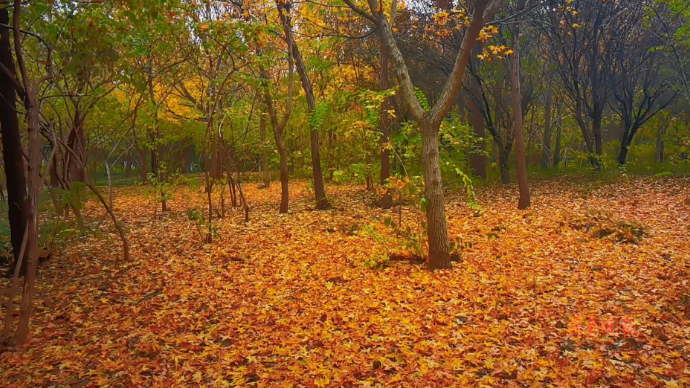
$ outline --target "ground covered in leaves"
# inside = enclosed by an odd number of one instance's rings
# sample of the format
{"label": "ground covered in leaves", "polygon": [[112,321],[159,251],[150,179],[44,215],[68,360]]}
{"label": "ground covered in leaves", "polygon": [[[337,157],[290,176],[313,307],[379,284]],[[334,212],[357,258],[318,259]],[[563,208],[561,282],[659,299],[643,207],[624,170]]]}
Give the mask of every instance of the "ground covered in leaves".
{"label": "ground covered in leaves", "polygon": [[[204,210],[205,194],[189,187],[176,188],[170,212],[154,216],[152,198],[136,187],[116,190],[116,210],[126,223],[132,248],[132,261],[122,262],[119,242],[97,202],[91,201],[84,211],[87,223],[101,232],[72,242],[63,253],[54,256],[42,267],[30,342],[22,348],[5,350],[0,359],[0,383],[6,387],[185,387],[358,387],[399,386],[405,387],[690,386],[690,180],[648,178],[597,184],[552,180],[534,185],[532,210],[516,211],[517,192],[495,186],[479,190],[481,215],[468,208],[461,196],[450,196],[447,202],[450,235],[463,250],[453,269],[431,273],[400,248],[407,241],[386,224],[398,221],[399,213],[374,208],[362,187],[329,186],[333,211],[311,211],[312,201],[304,182],[291,185],[291,215],[277,215],[278,183],[265,190],[249,183],[245,189],[253,220],[246,226],[240,209],[228,209],[211,244],[203,244],[192,209]],[[403,209],[402,220],[413,228],[418,224],[413,211]]]}

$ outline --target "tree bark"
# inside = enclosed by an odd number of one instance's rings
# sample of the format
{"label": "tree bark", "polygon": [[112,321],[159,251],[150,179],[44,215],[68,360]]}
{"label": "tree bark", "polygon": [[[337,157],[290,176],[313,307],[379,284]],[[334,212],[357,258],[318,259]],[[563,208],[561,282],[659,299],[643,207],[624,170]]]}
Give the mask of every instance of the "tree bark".
{"label": "tree bark", "polygon": [[[599,169],[600,164],[596,153],[597,147],[596,142],[596,136],[593,131],[589,129],[583,117],[582,107],[580,101],[577,100],[575,110],[575,117],[578,124],[581,129],[587,149],[589,153],[589,157],[590,163],[595,169]],[[598,142],[601,143],[601,137]],[[602,146],[599,143],[598,148]],[[594,130],[595,125],[593,125]]]}
{"label": "tree bark", "polygon": [[143,148],[138,151],[140,156],[139,160],[137,162],[137,167],[142,183],[147,183],[148,179],[147,162],[147,154],[146,149]]}
{"label": "tree bark", "polygon": [[[380,127],[381,135],[380,142],[381,146],[380,155],[381,168],[380,175],[380,183],[383,187],[390,177],[390,159],[389,142],[391,118],[388,112],[392,108],[391,97],[386,97],[383,101],[381,106]],[[385,38],[381,33],[379,34],[380,40],[380,81],[382,90],[387,90],[391,87],[389,77],[389,57],[390,55],[388,47],[385,42]],[[381,209],[390,209],[393,204],[392,197],[388,190],[387,190],[380,200]],[[391,19],[391,24],[395,21]]]}
{"label": "tree bark", "polygon": [[657,129],[656,141],[655,156],[655,161],[659,163],[663,163],[665,158],[664,157],[664,136],[666,129],[664,125],[660,125]]}
{"label": "tree bark", "polygon": [[483,179],[487,179],[486,164],[486,156],[483,154],[486,150],[484,139],[486,135],[485,126],[485,122],[480,110],[481,108],[477,106],[475,102],[471,101],[470,104],[470,123],[473,129],[474,134],[476,138],[481,140],[480,148],[470,154],[470,166],[474,175],[475,176]]}
{"label": "tree bark", "polygon": [[445,214],[443,190],[439,154],[438,128],[433,127],[431,123],[423,122],[420,126],[422,137],[422,165],[424,173],[425,191],[425,197],[427,201],[426,213],[428,233],[429,253],[428,265],[431,270],[447,268],[451,268],[450,251]]}
{"label": "tree bark", "polygon": [[265,92],[265,99],[274,136],[275,143],[278,150],[280,161],[281,202],[280,203],[279,213],[284,214],[288,213],[289,205],[289,157],[283,138],[283,131],[290,113],[289,111],[284,118],[283,123],[278,123],[277,113],[275,111],[272,98],[269,92]]}
{"label": "tree bark", "polygon": [[[600,160],[603,154],[602,131],[602,119],[603,113],[601,110],[597,110],[592,118],[592,131],[595,143],[595,153]],[[601,164],[599,163],[596,165],[598,166]]]}
{"label": "tree bark", "polygon": [[283,142],[282,136],[276,134],[275,139],[279,153],[280,161],[280,171],[281,193],[281,199],[279,211],[280,213],[284,214],[288,213],[289,201],[289,176],[288,153],[285,146]]}
{"label": "tree bark", "polygon": [[[486,162],[486,156],[484,155],[486,151],[486,144],[484,140],[486,136],[486,125],[482,106],[480,102],[482,98],[479,82],[475,76],[470,76],[469,85],[471,98],[469,98],[469,122],[473,129],[474,136],[481,141],[478,149],[474,152],[470,151],[470,166],[474,175],[475,176],[483,179],[487,179]],[[473,57],[476,58],[480,55],[483,49],[481,42],[477,42],[473,50]],[[474,59],[476,62],[478,59]]]}
{"label": "tree bark", "polygon": [[[20,130],[16,107],[16,91],[12,81],[4,72],[0,72],[0,130],[2,135],[3,157],[7,186],[8,213],[14,262],[11,268],[14,268],[19,259],[24,232],[28,218],[27,185],[24,160],[22,154],[22,146]],[[9,12],[8,7],[2,7],[0,11],[0,62],[14,75],[15,69],[10,39],[10,28],[4,27],[9,25]],[[25,274],[28,260],[24,258],[21,273]]]}
{"label": "tree bark", "polygon": [[67,181],[68,183],[77,182],[85,182],[86,180],[85,174],[86,164],[85,135],[83,125],[83,113],[80,109],[79,104],[75,102],[74,120],[72,128],[68,137],[68,146],[75,152],[69,154],[68,176]]}
{"label": "tree bark", "polygon": [[620,149],[619,155],[618,157],[618,161],[620,165],[624,165],[626,163],[629,149],[627,144],[622,143]]}
{"label": "tree bark", "polygon": [[545,98],[545,121],[541,162],[541,169],[549,169],[553,164],[553,156],[551,152],[552,131],[552,116],[553,94],[552,80],[549,76]]}
{"label": "tree bark", "polygon": [[558,101],[556,105],[557,119],[557,129],[555,146],[554,153],[554,167],[558,167],[560,163],[561,159],[560,155],[561,153],[561,145],[563,124],[562,123],[562,102]]}
{"label": "tree bark", "polygon": [[510,185],[511,182],[510,175],[509,157],[512,146],[508,146],[496,143],[498,148],[498,159],[502,184],[506,185]]}
{"label": "tree bark", "polygon": [[[513,46],[512,63],[510,67],[511,75],[511,82],[513,109],[513,123],[516,145],[517,177],[519,189],[519,198],[518,209],[522,210],[530,207],[530,196],[527,175],[527,171],[525,147],[523,131],[524,121],[522,109],[522,103],[520,77],[520,24],[516,23],[513,28],[512,39]],[[518,12],[525,8],[525,0],[518,0]]]}
{"label": "tree bark", "polygon": [[28,261],[28,272],[25,279],[25,285],[22,300],[20,306],[20,317],[15,339],[18,345],[23,345],[28,339],[32,303],[35,291],[35,283],[38,264],[38,237],[39,231],[38,206],[41,187],[41,179],[40,174],[42,155],[42,142],[39,134],[40,114],[34,92],[29,90],[27,100],[29,158],[28,170],[29,184],[28,194],[29,204],[28,234],[26,252],[26,257]]}
{"label": "tree bark", "polygon": [[260,138],[262,146],[261,155],[261,168],[262,172],[263,186],[267,188],[270,186],[269,156],[267,149],[267,143],[266,122],[265,113],[262,108],[260,115],[259,131],[260,129]]}

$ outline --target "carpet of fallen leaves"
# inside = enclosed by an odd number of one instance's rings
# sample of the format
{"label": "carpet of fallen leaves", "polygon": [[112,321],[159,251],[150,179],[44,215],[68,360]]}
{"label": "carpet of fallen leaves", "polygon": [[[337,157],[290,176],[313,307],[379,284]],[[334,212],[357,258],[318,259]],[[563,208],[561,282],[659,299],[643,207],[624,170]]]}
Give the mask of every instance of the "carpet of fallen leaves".
{"label": "carpet of fallen leaves", "polygon": [[[241,209],[228,209],[212,244],[202,244],[196,223],[187,216],[188,209],[204,209],[205,194],[188,188],[176,188],[170,212],[154,217],[152,199],[137,187],[116,190],[116,209],[126,223],[132,248],[132,261],[122,262],[119,242],[99,205],[91,200],[84,211],[87,223],[100,230],[100,234],[75,241],[42,267],[30,342],[22,348],[5,350],[0,359],[0,384],[4,387],[341,387],[463,387],[690,386],[690,180],[641,178],[605,184],[579,183],[560,178],[535,184],[531,211],[516,211],[516,191],[494,186],[478,190],[482,214],[477,218],[459,195],[447,198],[450,237],[461,240],[462,258],[452,269],[431,273],[414,261],[392,260],[387,268],[373,269],[362,264],[376,252],[397,250],[400,242],[383,221],[398,214],[374,208],[362,186],[329,186],[333,210],[315,212],[305,182],[291,184],[291,215],[278,216],[279,183],[263,190],[250,183],[245,188],[253,221],[244,226]],[[645,231],[640,238],[624,225],[636,225]],[[616,324],[613,334],[601,328],[607,322]],[[403,219],[414,220],[413,212],[404,211]],[[628,323],[626,336],[621,334],[624,321]]]}

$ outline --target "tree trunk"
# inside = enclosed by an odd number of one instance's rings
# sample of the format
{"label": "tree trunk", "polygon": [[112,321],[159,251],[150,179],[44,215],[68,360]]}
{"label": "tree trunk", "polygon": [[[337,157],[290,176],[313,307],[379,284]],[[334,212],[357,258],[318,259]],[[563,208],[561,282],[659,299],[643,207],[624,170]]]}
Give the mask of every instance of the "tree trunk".
{"label": "tree trunk", "polygon": [[620,149],[619,155],[618,157],[618,161],[620,165],[624,165],[626,162],[628,154],[629,148],[628,150],[628,145],[624,143],[622,143]]}
{"label": "tree trunk", "polygon": [[[474,136],[481,141],[478,149],[470,151],[470,166],[474,175],[475,176],[483,179],[487,179],[486,162],[486,157],[484,154],[486,150],[486,144],[484,141],[486,134],[486,126],[483,114],[482,106],[480,105],[481,95],[479,82],[473,75],[470,79],[470,90],[471,98],[469,98],[469,122],[473,129]],[[477,42],[473,50],[473,58],[481,54],[483,47],[481,43]]]}
{"label": "tree trunk", "polygon": [[329,209],[330,205],[326,196],[322,170],[320,160],[320,152],[319,148],[318,131],[312,128],[311,131],[311,144],[312,162],[313,176],[316,204],[316,209],[321,210]]}
{"label": "tree trunk", "polygon": [[[212,139],[215,139],[214,144],[212,145],[211,168],[211,175],[212,179],[218,180],[222,179],[223,169],[223,156],[222,147],[220,143],[223,140],[217,139],[214,135]],[[230,163],[230,161],[227,162]]]}
{"label": "tree trunk", "polygon": [[430,270],[451,268],[450,251],[445,214],[442,180],[439,154],[438,127],[434,128],[427,122],[422,122],[420,126],[422,137],[422,165],[424,173],[425,195],[427,201],[426,210],[429,250],[429,257],[428,266]]}
{"label": "tree trunk", "polygon": [[146,149],[142,149],[138,151],[140,156],[140,160],[137,162],[137,166],[140,176],[142,183],[147,183],[148,179],[147,162],[147,154]]}
{"label": "tree trunk", "polygon": [[551,151],[552,125],[552,109],[553,93],[552,80],[549,78],[545,99],[545,121],[541,162],[541,169],[547,169],[552,166],[553,158]]}
{"label": "tree trunk", "polygon": [[[575,113],[575,117],[577,122],[581,129],[589,155],[590,164],[596,169],[600,169],[600,163],[597,154],[596,136],[589,128],[583,117],[582,107],[579,101],[576,104]],[[601,142],[601,138],[599,138],[599,143]],[[597,147],[601,147],[600,143]],[[595,126],[593,123],[593,130]]]}
{"label": "tree trunk", "polygon": [[68,145],[72,150],[69,155],[69,174],[67,180],[68,183],[75,182],[85,182],[86,159],[85,142],[85,138],[83,124],[83,114],[79,108],[79,104],[75,102],[74,122],[68,138]]}
{"label": "tree trunk", "polygon": [[556,140],[554,152],[554,167],[558,167],[560,163],[561,159],[560,155],[561,153],[561,145],[563,124],[562,123],[562,102],[558,101],[556,105],[557,115],[557,127]]}
{"label": "tree trunk", "polygon": [[656,143],[655,156],[655,161],[659,163],[664,163],[664,136],[666,128],[661,124],[657,129]]}
{"label": "tree trunk", "polygon": [[[520,24],[516,23],[513,28],[512,39],[513,46],[512,63],[510,67],[511,75],[511,82],[514,126],[517,168],[517,177],[520,195],[518,205],[518,209],[522,210],[530,207],[530,196],[527,175],[527,171],[525,147],[523,132],[524,121],[522,109],[522,100],[520,86]],[[518,0],[518,11],[522,10],[525,4],[525,0]]]}
{"label": "tree trunk", "polygon": [[[22,146],[20,130],[16,107],[16,92],[12,81],[4,72],[0,72],[0,128],[2,136],[3,159],[7,185],[8,215],[11,237],[11,242],[14,258],[13,269],[18,261],[27,220],[28,219],[27,186],[25,171],[25,166],[22,154]],[[15,69],[10,40],[10,29],[4,26],[9,25],[9,11],[7,6],[0,8],[0,63],[13,73]],[[23,259],[21,274],[26,274],[27,260]]]}
{"label": "tree trunk", "polygon": [[280,171],[281,193],[281,199],[279,212],[282,214],[288,213],[289,201],[289,176],[288,153],[284,145],[282,137],[275,133],[275,139],[277,146],[279,154],[280,160]]}
{"label": "tree trunk", "polygon": [[506,185],[510,185],[511,182],[510,177],[510,169],[509,164],[510,148],[502,145],[498,145],[498,159],[502,184]]}
{"label": "tree trunk", "polygon": [[596,155],[600,160],[603,154],[602,131],[602,118],[603,112],[597,111],[592,119],[592,131],[594,138]]}
{"label": "tree trunk", "polygon": [[260,114],[260,121],[259,126],[260,134],[260,138],[262,146],[261,153],[261,168],[262,172],[263,186],[267,188],[270,186],[269,156],[268,151],[267,142],[266,123],[265,112],[262,111]]}
{"label": "tree trunk", "polygon": [[28,135],[28,151],[29,155],[28,174],[28,200],[29,204],[28,233],[26,252],[26,257],[28,261],[28,272],[25,278],[24,292],[20,306],[20,316],[15,338],[17,345],[23,345],[27,341],[29,333],[29,325],[35,288],[36,273],[38,265],[38,237],[39,231],[38,208],[41,186],[41,180],[40,173],[42,157],[42,141],[39,133],[40,117],[39,106],[31,89],[27,87],[29,95],[27,99]]}
{"label": "tree trunk", "polygon": [[[392,108],[391,97],[388,97],[383,100],[381,108],[380,125],[381,136],[380,141],[381,145],[380,156],[381,167],[380,178],[381,185],[384,186],[390,177],[390,146],[389,142],[391,118],[388,112]],[[390,53],[384,37],[380,32],[380,63],[381,67],[380,72],[380,82],[382,91],[390,89],[389,68],[389,59]],[[392,197],[389,191],[387,190],[380,200],[381,209],[390,209],[393,205]]]}

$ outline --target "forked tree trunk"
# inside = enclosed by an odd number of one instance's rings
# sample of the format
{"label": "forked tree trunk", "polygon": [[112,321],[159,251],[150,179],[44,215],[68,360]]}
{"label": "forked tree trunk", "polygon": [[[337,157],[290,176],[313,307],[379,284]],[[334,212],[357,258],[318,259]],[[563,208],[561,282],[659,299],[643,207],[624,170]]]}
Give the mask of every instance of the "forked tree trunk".
{"label": "forked tree trunk", "polygon": [[491,8],[487,10],[488,0],[475,0],[471,21],[468,25],[454,64],[452,72],[436,102],[430,111],[425,111],[416,96],[405,60],[396,43],[391,26],[387,21],[381,7],[376,5],[376,1],[369,1],[371,14],[360,8],[350,0],[345,0],[346,4],[356,12],[374,23],[380,30],[384,41],[390,51],[392,65],[403,101],[412,118],[418,123],[422,134],[422,164],[424,172],[425,190],[428,203],[426,208],[429,246],[429,256],[428,265],[429,269],[450,268],[449,243],[445,215],[439,155],[439,141],[438,136],[440,125],[452,107],[461,88],[465,70],[472,51],[486,18],[491,17],[498,9],[500,2],[493,2]]}
{"label": "forked tree trunk", "polygon": [[[11,237],[11,242],[14,259],[13,268],[18,261],[28,214],[25,166],[22,154],[22,146],[20,130],[16,107],[16,92],[11,79],[4,72],[0,71],[0,127],[2,138],[3,159],[7,185],[8,215]],[[10,39],[9,18],[9,9],[6,5],[0,8],[0,62],[14,75],[15,69]],[[26,264],[27,260],[23,260],[22,274],[26,274]]]}
{"label": "forked tree trunk", "polygon": [[575,117],[582,132],[586,147],[589,153],[589,159],[590,163],[595,169],[599,169],[599,161],[596,155],[595,136],[588,126],[584,119],[581,105],[579,101],[577,101],[575,109]]}
{"label": "forked tree trunk", "polygon": [[[511,75],[511,83],[514,126],[517,168],[517,177],[519,189],[519,198],[518,209],[522,210],[530,207],[530,197],[527,176],[527,171],[525,147],[524,137],[523,133],[524,121],[522,109],[522,103],[520,79],[520,24],[516,23],[513,28],[512,37],[513,51],[510,69]],[[518,12],[524,8],[526,0],[518,0]]]}
{"label": "forked tree trunk", "polygon": [[[292,51],[292,56],[294,60],[301,84],[306,96],[309,114],[313,116],[316,112],[316,107],[315,98],[311,82],[302,56],[292,34],[291,19],[289,15],[289,8],[281,3],[277,3],[280,18],[283,25],[288,44]],[[320,152],[318,128],[314,127],[313,123],[310,123],[310,139],[312,167],[316,206],[316,210],[324,210],[330,207],[326,194],[320,158]]]}

